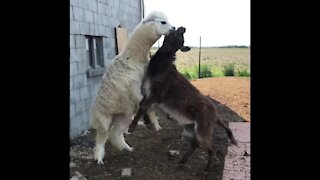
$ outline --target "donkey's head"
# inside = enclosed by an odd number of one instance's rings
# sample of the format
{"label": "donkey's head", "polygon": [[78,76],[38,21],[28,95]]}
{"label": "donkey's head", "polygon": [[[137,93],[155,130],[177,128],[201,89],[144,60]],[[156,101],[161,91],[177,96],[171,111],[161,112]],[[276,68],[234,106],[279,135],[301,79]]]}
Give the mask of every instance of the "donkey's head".
{"label": "donkey's head", "polygon": [[186,30],[184,27],[179,27],[176,31],[172,31],[170,34],[165,37],[162,47],[159,50],[164,53],[174,53],[180,49],[181,51],[186,52],[190,50],[190,48],[186,46],[184,46],[184,34]]}

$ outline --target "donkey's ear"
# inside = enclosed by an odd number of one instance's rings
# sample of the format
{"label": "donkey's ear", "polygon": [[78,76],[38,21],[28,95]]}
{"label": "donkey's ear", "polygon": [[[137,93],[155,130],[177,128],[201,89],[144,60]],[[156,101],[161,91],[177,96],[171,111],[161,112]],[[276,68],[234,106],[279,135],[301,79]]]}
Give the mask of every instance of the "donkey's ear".
{"label": "donkey's ear", "polygon": [[191,47],[183,46],[179,49],[183,52],[186,52],[190,50],[190,48]]}
{"label": "donkey's ear", "polygon": [[177,32],[181,33],[185,33],[186,32],[186,28],[185,28],[181,26],[181,28],[180,26],[177,30]]}

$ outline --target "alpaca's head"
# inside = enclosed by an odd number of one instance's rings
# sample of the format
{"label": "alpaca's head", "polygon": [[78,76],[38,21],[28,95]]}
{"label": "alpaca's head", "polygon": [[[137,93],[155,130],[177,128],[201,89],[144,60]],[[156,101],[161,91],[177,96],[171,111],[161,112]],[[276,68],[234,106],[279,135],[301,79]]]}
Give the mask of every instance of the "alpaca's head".
{"label": "alpaca's head", "polygon": [[190,50],[190,48],[186,46],[184,46],[184,34],[186,30],[184,27],[180,27],[175,31],[171,32],[168,36],[165,37],[162,47],[159,50],[163,52],[164,53],[174,53],[178,50],[180,49],[181,51],[186,52]]}
{"label": "alpaca's head", "polygon": [[175,27],[174,27],[169,23],[166,15],[161,12],[157,11],[152,11],[142,22],[143,26],[149,27],[148,28],[147,27],[148,31],[147,33],[151,33],[149,34],[152,35],[157,39],[158,39],[162,36],[160,35],[168,35],[170,32],[175,30]]}

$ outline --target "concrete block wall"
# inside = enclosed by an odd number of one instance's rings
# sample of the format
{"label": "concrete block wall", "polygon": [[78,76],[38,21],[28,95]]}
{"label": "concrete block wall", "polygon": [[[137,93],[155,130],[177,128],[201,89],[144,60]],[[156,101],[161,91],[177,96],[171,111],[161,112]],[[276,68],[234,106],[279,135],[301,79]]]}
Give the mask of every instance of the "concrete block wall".
{"label": "concrete block wall", "polygon": [[103,52],[105,65],[109,64],[116,54],[116,45],[115,32],[114,28],[119,26],[126,28],[129,36],[142,18],[141,9],[141,0],[70,0],[70,137],[74,137],[79,135],[89,128],[89,111],[91,104],[95,97],[101,81],[102,75],[91,77],[87,77],[86,71],[89,69],[89,61],[86,54],[86,49],[85,35],[99,36],[103,37]]}

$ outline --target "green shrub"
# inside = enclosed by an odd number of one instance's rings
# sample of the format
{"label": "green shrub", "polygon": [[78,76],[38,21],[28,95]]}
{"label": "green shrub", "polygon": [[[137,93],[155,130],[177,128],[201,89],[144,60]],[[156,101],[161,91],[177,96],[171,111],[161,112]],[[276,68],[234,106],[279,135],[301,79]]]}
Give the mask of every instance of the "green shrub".
{"label": "green shrub", "polygon": [[243,77],[250,77],[250,71],[249,73],[248,68],[244,68],[246,69],[239,69],[238,72],[238,76]]}
{"label": "green shrub", "polygon": [[[213,77],[213,75],[211,71],[211,68],[207,65],[201,65],[200,67],[200,76],[203,77]],[[197,71],[198,73],[199,71],[199,70]]]}
{"label": "green shrub", "polygon": [[233,64],[229,64],[224,66],[224,71],[223,71],[225,76],[234,76],[235,74],[235,65]]}
{"label": "green shrub", "polygon": [[190,80],[192,79],[192,77],[189,72],[181,72],[182,75],[186,78]]}
{"label": "green shrub", "polygon": [[211,69],[212,77],[223,77],[224,75],[224,74],[223,70],[221,66],[211,66]]}

